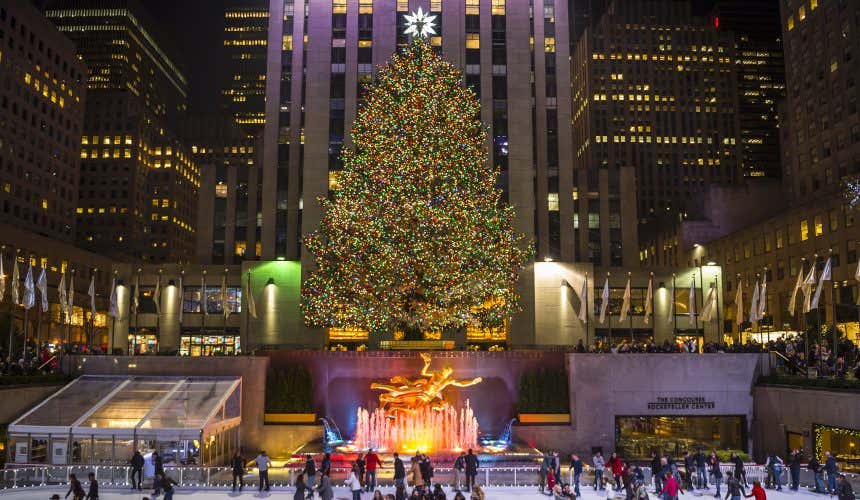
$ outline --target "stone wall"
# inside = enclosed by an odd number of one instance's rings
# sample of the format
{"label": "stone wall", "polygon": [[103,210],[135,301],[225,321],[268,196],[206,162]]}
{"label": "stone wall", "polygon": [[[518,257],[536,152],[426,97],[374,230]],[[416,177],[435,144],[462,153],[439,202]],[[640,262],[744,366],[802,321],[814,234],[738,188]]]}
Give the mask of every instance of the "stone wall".
{"label": "stone wall", "polygon": [[20,386],[4,387],[0,388],[0,400],[4,402],[0,407],[0,425],[8,425],[58,390],[63,386],[61,385],[34,385],[30,386]]}

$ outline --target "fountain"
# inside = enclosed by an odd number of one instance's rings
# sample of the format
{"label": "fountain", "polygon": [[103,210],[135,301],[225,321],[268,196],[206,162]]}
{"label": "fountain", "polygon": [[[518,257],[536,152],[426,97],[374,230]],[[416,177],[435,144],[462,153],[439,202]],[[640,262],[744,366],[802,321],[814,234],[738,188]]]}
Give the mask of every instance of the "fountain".
{"label": "fountain", "polygon": [[323,424],[325,432],[323,438],[324,445],[327,447],[333,444],[340,444],[344,442],[339,429],[333,419],[324,417],[319,419]]}

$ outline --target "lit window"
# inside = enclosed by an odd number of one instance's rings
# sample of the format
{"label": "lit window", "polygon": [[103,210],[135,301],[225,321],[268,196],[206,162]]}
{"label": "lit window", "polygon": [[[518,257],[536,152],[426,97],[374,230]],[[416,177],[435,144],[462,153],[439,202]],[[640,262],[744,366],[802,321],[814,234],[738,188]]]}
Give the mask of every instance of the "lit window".
{"label": "lit window", "polygon": [[805,241],[808,240],[809,234],[809,232],[808,221],[804,219],[800,221],[800,231],[801,241]]}
{"label": "lit window", "polygon": [[223,182],[219,182],[215,187],[215,194],[216,198],[227,198],[228,188],[227,184]]}
{"label": "lit window", "polygon": [[820,215],[816,215],[814,218],[814,229],[816,237],[823,235],[824,231],[823,221],[823,217]]}
{"label": "lit window", "polygon": [[806,16],[806,13],[805,6],[801,5],[798,10],[798,17],[799,21],[804,21]]}
{"label": "lit window", "polygon": [[475,33],[467,33],[466,38],[466,49],[480,49],[480,41],[479,34]]}
{"label": "lit window", "polygon": [[41,205],[42,209],[48,209],[48,200],[46,199],[42,199],[41,201]]}
{"label": "lit window", "polygon": [[787,30],[790,31],[794,29],[794,20],[793,16],[789,16],[787,19]]}
{"label": "lit window", "polygon": [[818,6],[818,0],[811,0],[810,2],[810,6],[811,10],[815,10]]}
{"label": "lit window", "polygon": [[559,211],[559,198],[558,193],[548,193],[547,197],[547,201],[548,211],[552,211],[556,212]]}
{"label": "lit window", "polygon": [[506,6],[505,4],[505,0],[492,0],[492,6],[491,15],[505,15],[505,10]]}

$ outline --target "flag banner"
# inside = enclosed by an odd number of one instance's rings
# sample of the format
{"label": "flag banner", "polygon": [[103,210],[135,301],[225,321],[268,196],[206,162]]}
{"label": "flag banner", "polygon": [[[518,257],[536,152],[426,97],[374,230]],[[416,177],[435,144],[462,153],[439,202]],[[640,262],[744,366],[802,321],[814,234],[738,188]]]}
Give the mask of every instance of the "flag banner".
{"label": "flag banner", "polygon": [[701,315],[704,322],[710,322],[715,318],[714,314],[716,310],[716,293],[715,288],[711,286],[706,297],[705,301],[703,306]]}
{"label": "flag banner", "polygon": [[645,301],[644,322],[645,324],[649,324],[649,320],[653,313],[653,275],[649,280]]}
{"label": "flag banner", "polygon": [[760,290],[758,307],[757,318],[760,322],[764,318],[766,313],[767,307],[767,281],[766,270],[762,275],[761,290]]}
{"label": "flag banner", "polygon": [[788,311],[790,316],[794,317],[796,310],[796,301],[798,292],[802,289],[804,279],[802,266],[798,273],[795,285],[793,289],[788,307]]}
{"label": "flag banner", "polygon": [[676,311],[675,283],[675,279],[673,275],[671,294],[670,292],[669,301],[668,313],[667,320],[674,323],[675,319]]}
{"label": "flag banner", "polygon": [[58,294],[60,306],[61,315],[66,317],[62,319],[65,321],[69,320],[67,314],[68,309],[68,300],[66,286],[66,275],[64,271],[61,275],[61,279],[58,285]]}
{"label": "flag banner", "polygon": [[813,299],[812,298],[811,309],[815,309],[818,308],[822,290],[823,290],[825,281],[831,281],[831,258],[828,258],[825,264],[825,266],[819,278],[818,282]]}
{"label": "flag banner", "polygon": [[39,277],[37,281],[37,289],[39,290],[41,299],[41,308],[43,313],[48,311],[49,304],[48,297],[47,285],[46,272],[45,268],[42,268]]}
{"label": "flag banner", "polygon": [[91,321],[94,321],[94,316],[96,312],[96,303],[95,280],[95,274],[93,273],[90,284],[88,290],[88,295],[90,298],[91,317]]}
{"label": "flag banner", "polygon": [[3,262],[3,256],[0,252],[0,302],[4,302],[6,286],[7,282],[7,278],[4,271]]}
{"label": "flag banner", "polygon": [[744,321],[743,302],[743,281],[739,278],[738,280],[735,301],[736,318],[735,319],[737,325],[741,325]]}
{"label": "flag banner", "polygon": [[67,319],[70,325],[73,311],[74,297],[75,293],[74,282],[74,274],[72,274],[69,284],[68,289],[68,298],[66,314]]}
{"label": "flag banner", "polygon": [[205,275],[203,275],[201,279],[201,292],[200,296],[201,304],[201,311],[204,316],[208,314],[207,299],[206,288]]}
{"label": "flag banner", "polygon": [[690,326],[696,326],[696,297],[695,278],[692,278],[690,287],[689,291],[688,304],[688,310],[689,320]]}
{"label": "flag banner", "polygon": [[810,311],[812,307],[811,304],[812,303],[813,287],[816,282],[815,275],[815,264],[814,261],[805,280],[802,289],[804,296],[804,307],[803,312],[806,313]]}
{"label": "flag banner", "polygon": [[13,261],[13,271],[11,283],[11,291],[12,303],[16,305],[20,304],[19,288],[19,284],[20,278],[17,257]]}
{"label": "flag banner", "polygon": [[759,308],[758,304],[760,296],[760,290],[758,280],[754,285],[753,291],[753,295],[751,301],[749,315],[749,320],[752,324],[756,322],[761,318],[758,318],[758,312]]}
{"label": "flag banner", "polygon": [[256,319],[257,317],[256,306],[251,285],[251,272],[248,273],[246,293],[247,298],[248,312],[252,318]]}
{"label": "flag banner", "polygon": [[155,287],[153,293],[153,301],[155,306],[156,314],[160,315],[161,303],[160,305],[161,287],[161,275],[159,272],[157,279]]}
{"label": "flag banner", "polygon": [[138,272],[135,277],[135,281],[132,293],[131,302],[131,309],[134,314],[137,314],[139,310],[139,296],[140,276]]}
{"label": "flag banner", "polygon": [[32,308],[35,304],[35,289],[32,274],[32,264],[28,268],[27,274],[25,279],[24,290],[24,301],[23,306],[28,310]]}
{"label": "flag banner", "polygon": [[227,276],[225,272],[222,276],[221,289],[221,300],[222,312],[226,321],[227,317],[228,319],[231,312],[228,301]]}
{"label": "flag banner", "polygon": [[587,321],[587,306],[588,308],[587,300],[588,280],[586,275],[579,296],[580,300],[579,317],[580,321],[585,322]]}
{"label": "flag banner", "polygon": [[623,297],[622,307],[620,313],[620,321],[622,322],[627,321],[630,309],[631,293],[631,284],[629,276],[628,278]]}
{"label": "flag banner", "polygon": [[119,317],[117,298],[117,290],[116,279],[114,275],[111,282],[111,292],[109,300],[109,310],[108,312],[109,316],[115,319]]}

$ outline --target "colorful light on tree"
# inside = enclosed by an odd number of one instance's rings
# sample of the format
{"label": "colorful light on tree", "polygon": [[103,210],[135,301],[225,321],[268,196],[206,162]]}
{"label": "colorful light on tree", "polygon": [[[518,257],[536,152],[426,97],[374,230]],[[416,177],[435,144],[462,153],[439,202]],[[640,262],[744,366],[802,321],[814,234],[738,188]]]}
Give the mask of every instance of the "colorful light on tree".
{"label": "colorful light on tree", "polygon": [[513,231],[514,209],[501,203],[501,192],[494,186],[499,172],[486,166],[485,130],[479,119],[480,105],[474,93],[462,84],[462,73],[439,57],[424,39],[417,39],[380,71],[375,82],[367,91],[352,130],[352,147],[344,151],[338,191],[320,201],[324,213],[319,230],[305,238],[317,266],[303,287],[303,311],[307,325],[322,327],[358,327],[370,332],[411,331],[426,332],[475,326],[500,326],[517,309],[518,298],[514,290],[520,269],[531,257],[531,241]]}

